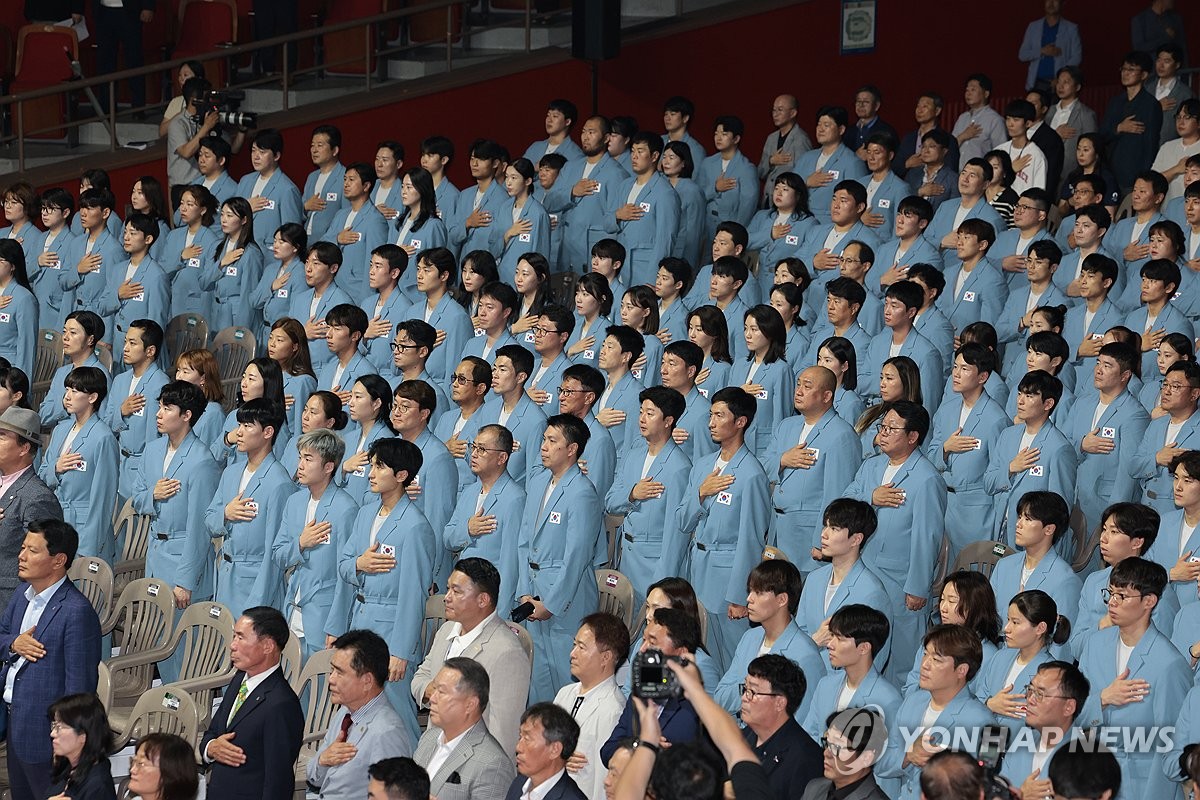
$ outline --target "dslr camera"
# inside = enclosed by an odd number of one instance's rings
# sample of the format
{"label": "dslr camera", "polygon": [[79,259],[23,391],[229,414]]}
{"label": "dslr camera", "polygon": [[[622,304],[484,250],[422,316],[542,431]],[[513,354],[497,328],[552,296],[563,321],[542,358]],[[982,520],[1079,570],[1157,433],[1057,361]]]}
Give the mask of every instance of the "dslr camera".
{"label": "dslr camera", "polygon": [[250,129],[256,127],[257,119],[257,114],[250,112],[244,112],[239,110],[242,103],[246,99],[243,91],[226,90],[224,91],[211,91],[205,96],[194,101],[197,111],[193,118],[197,125],[201,125],[205,117],[213,111],[217,112],[219,123],[243,129]]}
{"label": "dslr camera", "polygon": [[978,752],[978,759],[985,772],[985,800],[1016,800],[1020,796],[1006,778],[999,774],[1007,748],[1010,730],[1002,726],[990,725],[984,728]]}
{"label": "dslr camera", "polygon": [[667,656],[659,649],[649,649],[635,655],[631,662],[631,685],[633,695],[645,700],[663,701],[682,696],[682,689],[675,674],[667,665],[667,661],[674,661],[686,665],[689,661],[673,656]]}

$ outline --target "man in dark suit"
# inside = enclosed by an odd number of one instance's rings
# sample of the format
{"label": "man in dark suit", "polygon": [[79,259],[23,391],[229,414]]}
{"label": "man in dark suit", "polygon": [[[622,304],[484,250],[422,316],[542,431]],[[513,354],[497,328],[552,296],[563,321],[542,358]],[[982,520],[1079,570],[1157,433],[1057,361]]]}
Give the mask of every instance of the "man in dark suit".
{"label": "man in dark suit", "polygon": [[579,728],[569,712],[551,703],[538,703],[527,709],[522,717],[516,752],[516,763],[518,774],[508,789],[506,800],[522,800],[531,797],[536,790],[542,800],[588,800],[565,770],[567,761],[573,753],[578,740]]}
{"label": "man in dark suit", "polygon": [[[118,50],[124,51],[123,69],[134,69],[143,66],[144,60],[142,37],[143,24],[150,24],[154,19],[156,0],[111,0],[107,2],[96,0],[94,6],[96,29],[98,73],[105,74],[117,71],[117,60]],[[145,79],[141,77],[130,80],[131,99],[133,106],[139,108],[145,104]],[[108,108],[107,86],[98,86],[97,91],[102,107]]]}
{"label": "man in dark suit", "polygon": [[824,800],[835,796],[843,800],[887,800],[888,796],[879,786],[874,778],[873,767],[881,752],[886,736],[886,726],[881,714],[871,708],[851,708],[833,714],[822,739],[823,751],[823,776],[811,780],[804,789],[801,800]]}
{"label": "man in dark suit", "polygon": [[44,519],[63,519],[60,503],[55,495],[38,476],[32,466],[41,441],[40,422],[36,412],[12,406],[0,416],[0,604],[7,606],[19,581],[17,573],[18,555],[27,530],[34,521]]}
{"label": "man in dark suit", "polygon": [[[651,649],[661,650],[664,655],[694,661],[700,645],[699,624],[693,615],[679,609],[656,609],[644,632],[641,653]],[[698,737],[700,730],[699,719],[690,701],[683,697],[670,699],[663,703],[658,719],[663,742],[671,745],[692,742]],[[608,766],[609,760],[623,739],[636,738],[638,713],[630,697],[615,728],[600,751],[604,766]]]}
{"label": "man in dark suit", "polygon": [[287,623],[280,611],[270,607],[258,606],[247,609],[236,622],[230,647],[232,662],[238,671],[230,683],[202,741],[200,749],[205,762],[212,764],[207,793],[214,797],[257,800],[289,800],[293,794],[295,779],[294,767],[303,738],[304,716],[298,699],[280,669],[281,652],[290,634]]}
{"label": "man in dark suit", "polygon": [[3,710],[7,716],[8,770],[12,800],[41,800],[49,795],[52,755],[48,707],[63,695],[95,692],[100,651],[100,622],[92,605],[66,577],[78,547],[78,535],[72,527],[61,520],[47,519],[31,524],[17,559],[21,591],[14,594],[0,619],[0,651],[4,659],[0,677],[3,682]]}

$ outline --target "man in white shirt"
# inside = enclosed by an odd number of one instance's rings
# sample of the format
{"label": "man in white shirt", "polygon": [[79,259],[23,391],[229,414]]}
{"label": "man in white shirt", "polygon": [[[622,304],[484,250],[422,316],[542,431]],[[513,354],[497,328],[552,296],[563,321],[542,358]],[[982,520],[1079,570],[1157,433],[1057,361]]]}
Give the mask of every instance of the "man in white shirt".
{"label": "man in white shirt", "polygon": [[612,614],[597,612],[585,618],[576,635],[571,655],[571,674],[576,680],[560,689],[554,699],[555,704],[569,712],[581,729],[576,751],[567,761],[566,770],[589,797],[598,798],[604,795],[604,781],[607,774],[601,762],[600,748],[606,741],[620,718],[626,699],[615,678],[615,672],[626,660],[629,650],[629,633],[623,622]]}
{"label": "man in white shirt", "polygon": [[418,744],[414,759],[430,776],[430,794],[442,800],[502,800],[515,772],[513,763],[490,734],[483,719],[489,700],[490,681],[483,667],[471,658],[458,657],[447,660],[431,683],[429,725]]}
{"label": "man in white shirt", "polygon": [[483,666],[493,688],[490,699],[480,711],[487,723],[487,728],[509,758],[515,750],[520,715],[527,704],[531,664],[516,634],[496,613],[496,602],[501,590],[500,574],[492,563],[482,558],[463,558],[456,563],[447,582],[445,601],[447,622],[438,629],[428,654],[413,678],[411,691],[419,706],[432,708],[432,697],[437,687],[435,678],[449,660],[461,657],[471,659]]}

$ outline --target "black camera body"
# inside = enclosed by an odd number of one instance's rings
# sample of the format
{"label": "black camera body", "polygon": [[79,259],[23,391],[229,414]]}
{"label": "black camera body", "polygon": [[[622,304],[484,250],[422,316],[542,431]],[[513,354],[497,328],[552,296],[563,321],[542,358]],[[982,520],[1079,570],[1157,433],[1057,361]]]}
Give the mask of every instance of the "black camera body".
{"label": "black camera body", "polygon": [[984,727],[978,751],[978,760],[985,773],[985,800],[1015,800],[1020,797],[1007,779],[1000,775],[1000,771],[1010,738],[1010,730],[1002,726],[991,725]]}
{"label": "black camera body", "polygon": [[631,662],[631,687],[633,695],[645,700],[663,701],[682,696],[682,689],[675,674],[667,665],[668,660],[686,664],[686,661],[677,657],[664,655],[663,651],[656,649],[648,649],[635,655]]}
{"label": "black camera body", "polygon": [[227,90],[225,91],[211,91],[205,96],[194,101],[197,111],[193,118],[197,125],[201,125],[204,119],[209,113],[217,112],[219,123],[245,129],[256,128],[257,114],[250,112],[244,112],[239,110],[242,103],[245,99],[245,93],[241,91]]}

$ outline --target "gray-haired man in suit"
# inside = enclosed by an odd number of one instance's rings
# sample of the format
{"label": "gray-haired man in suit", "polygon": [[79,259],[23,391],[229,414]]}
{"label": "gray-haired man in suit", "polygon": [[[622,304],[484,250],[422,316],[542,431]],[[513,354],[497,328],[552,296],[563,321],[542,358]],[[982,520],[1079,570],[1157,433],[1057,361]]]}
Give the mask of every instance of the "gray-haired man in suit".
{"label": "gray-haired man in suit", "polygon": [[28,527],[33,521],[50,518],[62,520],[63,514],[58,499],[37,475],[32,466],[41,440],[40,421],[35,411],[12,406],[0,416],[0,608],[6,607],[19,581],[17,574],[18,555]]}
{"label": "gray-haired man in suit", "polygon": [[430,775],[430,794],[441,800],[502,800],[515,775],[514,763],[488,731],[483,715],[489,703],[489,678],[485,668],[471,658],[455,657],[446,660],[430,685],[429,704],[430,712],[428,728],[418,743],[414,759]]}

